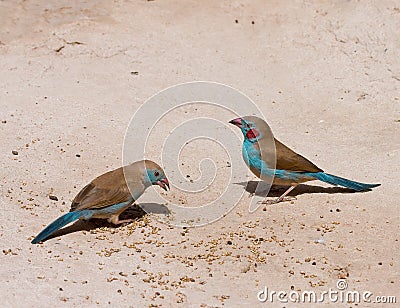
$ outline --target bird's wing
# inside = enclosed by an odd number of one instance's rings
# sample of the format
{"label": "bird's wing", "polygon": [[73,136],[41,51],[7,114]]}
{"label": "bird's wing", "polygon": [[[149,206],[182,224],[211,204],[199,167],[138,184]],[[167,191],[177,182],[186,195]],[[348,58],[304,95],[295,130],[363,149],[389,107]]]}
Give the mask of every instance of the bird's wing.
{"label": "bird's wing", "polygon": [[120,168],[106,173],[100,176],[84,187],[77,195],[72,202],[70,211],[75,211],[89,209],[97,209],[128,201],[132,199],[132,197],[124,178],[122,168]]}
{"label": "bird's wing", "polygon": [[304,157],[298,154],[280,142],[275,138],[276,156],[276,169],[283,170],[287,170],[297,172],[322,172],[324,171]]}

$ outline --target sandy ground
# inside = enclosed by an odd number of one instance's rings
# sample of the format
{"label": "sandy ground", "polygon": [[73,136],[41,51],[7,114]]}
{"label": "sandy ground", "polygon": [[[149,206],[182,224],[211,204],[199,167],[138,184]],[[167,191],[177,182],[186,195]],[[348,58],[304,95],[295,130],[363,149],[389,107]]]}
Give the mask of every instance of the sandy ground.
{"label": "sandy ground", "polygon": [[[257,293],[266,286],[271,290],[323,292],[335,287],[339,277],[347,280],[349,290],[370,291],[377,295],[396,296],[400,302],[399,196],[400,60],[400,4],[396,1],[336,1],[322,3],[315,1],[75,1],[73,6],[69,1],[1,1],[0,6],[0,68],[1,208],[0,293],[2,306],[106,306],[218,307],[273,306],[257,301]],[[212,80],[235,87],[253,99],[265,114],[276,136],[328,172],[364,182],[381,183],[381,187],[367,193],[350,193],[315,181],[292,192],[298,200],[264,207],[253,213],[248,212],[248,192],[235,209],[218,222],[199,228],[182,230],[157,221],[155,214],[139,214],[136,223],[114,228],[101,221],[72,225],[64,234],[39,245],[31,245],[30,240],[48,223],[69,209],[69,203],[80,189],[96,176],[121,165],[124,134],[133,113],[152,95],[169,86],[193,80]],[[196,176],[200,144],[187,148],[183,158],[187,174]],[[206,193],[191,199],[201,205],[222,188],[223,181]],[[155,161],[160,160],[157,134],[148,152]],[[167,197],[173,200],[183,200],[179,190],[173,188]],[[348,304],[344,307],[380,307],[374,303]],[[185,112],[178,113],[167,121],[184,121]],[[220,164],[226,157],[213,150],[215,160]],[[293,303],[274,303],[279,307],[294,307]],[[49,200],[49,194],[57,196],[59,201]]]}

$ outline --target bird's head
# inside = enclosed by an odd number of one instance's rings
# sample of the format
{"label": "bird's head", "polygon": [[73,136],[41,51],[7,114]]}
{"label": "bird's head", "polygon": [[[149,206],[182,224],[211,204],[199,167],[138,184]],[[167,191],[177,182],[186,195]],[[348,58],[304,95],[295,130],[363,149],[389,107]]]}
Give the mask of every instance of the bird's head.
{"label": "bird's head", "polygon": [[262,138],[263,136],[263,130],[265,125],[268,129],[268,127],[267,123],[263,120],[260,118],[253,116],[247,116],[245,117],[237,118],[230,121],[229,123],[230,123],[240,128],[243,134],[245,139],[250,141],[251,142],[255,142]]}
{"label": "bird's head", "polygon": [[152,161],[146,160],[145,163],[146,172],[147,176],[147,181],[152,185],[157,185],[164,189],[166,191],[170,188],[169,186],[169,182],[165,175],[164,171],[159,165]]}

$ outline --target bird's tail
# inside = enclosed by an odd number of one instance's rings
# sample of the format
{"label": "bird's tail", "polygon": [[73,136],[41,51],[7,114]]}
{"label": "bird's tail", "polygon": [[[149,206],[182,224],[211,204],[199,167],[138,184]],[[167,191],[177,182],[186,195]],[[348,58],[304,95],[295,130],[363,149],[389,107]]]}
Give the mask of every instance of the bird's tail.
{"label": "bird's tail", "polygon": [[356,191],[362,191],[371,190],[369,189],[382,185],[380,184],[369,184],[352,181],[347,179],[336,176],[322,172],[318,172],[311,174],[317,179],[330,184],[334,185],[338,185],[355,190]]}
{"label": "bird's tail", "polygon": [[32,244],[36,244],[40,242],[45,239],[59,229],[72,222],[84,216],[85,215],[84,211],[77,211],[75,212],[69,212],[60,217],[54,221],[39,233],[31,242]]}

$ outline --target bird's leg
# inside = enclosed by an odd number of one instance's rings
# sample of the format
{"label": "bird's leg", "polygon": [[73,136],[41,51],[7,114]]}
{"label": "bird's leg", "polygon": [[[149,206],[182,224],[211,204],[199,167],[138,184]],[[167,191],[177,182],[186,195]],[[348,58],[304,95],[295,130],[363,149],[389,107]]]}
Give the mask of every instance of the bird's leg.
{"label": "bird's leg", "polygon": [[112,216],[107,220],[110,222],[116,225],[124,223],[129,223],[134,221],[134,219],[130,219],[120,220],[119,218],[119,214],[117,214]]}
{"label": "bird's leg", "polygon": [[[295,185],[293,185],[286,190],[280,197],[276,199],[276,203],[280,202],[285,200],[285,196],[291,192],[296,186],[297,188],[297,184]],[[289,199],[287,200],[292,200],[294,198],[295,200],[295,197],[288,197]]]}
{"label": "bird's leg", "polygon": [[130,223],[134,221],[134,219],[126,219],[122,220],[118,220],[116,224]]}
{"label": "bird's leg", "polygon": [[286,197],[286,195],[290,193],[297,185],[298,184],[294,185],[293,185],[286,190],[281,196],[274,200],[266,200],[262,201],[262,204],[275,204],[284,201],[290,201],[297,198],[293,197]]}

